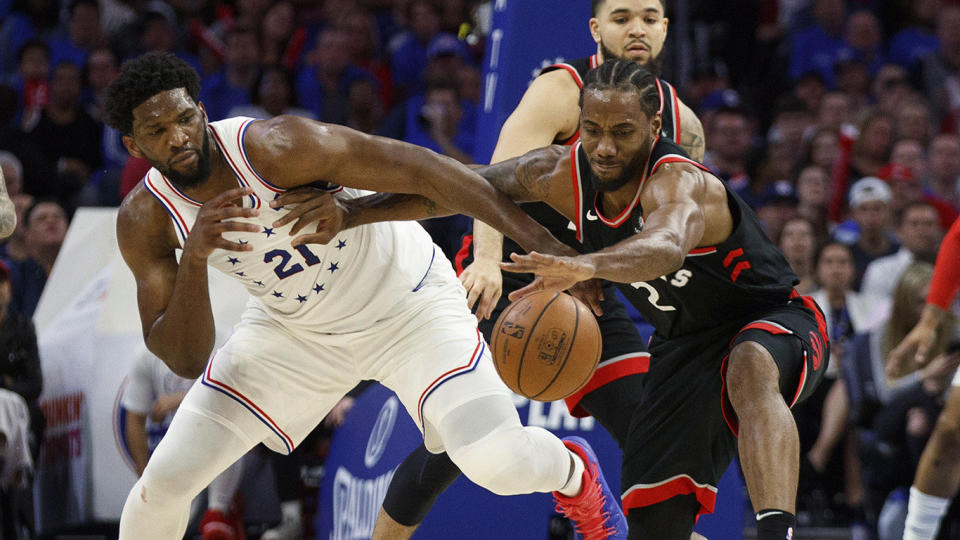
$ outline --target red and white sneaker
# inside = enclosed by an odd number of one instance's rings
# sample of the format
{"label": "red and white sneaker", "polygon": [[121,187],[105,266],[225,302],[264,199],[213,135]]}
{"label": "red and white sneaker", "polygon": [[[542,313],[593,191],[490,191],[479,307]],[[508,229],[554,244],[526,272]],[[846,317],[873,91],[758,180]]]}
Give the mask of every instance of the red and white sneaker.
{"label": "red and white sneaker", "polygon": [[222,511],[209,509],[205,513],[200,524],[200,531],[202,540],[246,540],[246,535],[242,522],[239,517],[233,514],[224,514]]}
{"label": "red and white sneaker", "polygon": [[570,519],[574,526],[575,538],[587,540],[626,539],[628,531],[626,520],[623,514],[619,497],[614,496],[605,482],[595,454],[587,441],[579,437],[568,437],[563,439],[563,444],[585,462],[581,493],[574,497],[567,497],[558,492],[553,493],[557,511]]}

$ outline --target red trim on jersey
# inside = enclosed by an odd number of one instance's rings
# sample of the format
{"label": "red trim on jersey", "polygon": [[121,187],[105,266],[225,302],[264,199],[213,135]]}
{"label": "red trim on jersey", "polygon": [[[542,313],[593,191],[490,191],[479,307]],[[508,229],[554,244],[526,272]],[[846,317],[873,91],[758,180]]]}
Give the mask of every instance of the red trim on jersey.
{"label": "red trim on jersey", "polygon": [[674,127],[675,131],[675,142],[679,145],[681,141],[681,124],[679,102],[677,95],[676,89],[671,86],[671,91],[673,103],[673,107],[675,118],[675,123]]}
{"label": "red trim on jersey", "polygon": [[720,376],[721,374],[721,412],[725,422],[735,437],[738,437],[738,429],[739,425],[737,416],[727,394],[726,385],[726,375],[727,361],[729,358],[729,353],[722,358]]}
{"label": "red trim on jersey", "polygon": [[687,475],[679,475],[655,484],[638,484],[628,488],[622,496],[622,505],[625,515],[632,508],[639,508],[654,505],[680,495],[694,494],[700,504],[700,508],[697,513],[697,520],[701,515],[712,513],[715,508],[717,488],[708,484],[699,484]]}
{"label": "red trim on jersey", "polygon": [[608,360],[600,364],[586,385],[579,391],[564,399],[571,416],[578,417],[585,417],[591,415],[578,405],[586,395],[595,390],[620,378],[635,374],[645,373],[649,371],[650,353],[642,353],[630,354]]}
{"label": "red trim on jersey", "polygon": [[215,355],[208,362],[203,378],[212,385],[228,393],[235,398],[240,400],[248,406],[249,410],[262,421],[266,423],[274,429],[288,447],[291,452],[295,447],[293,441],[280,427],[274,420],[261,409],[251,400],[238,391],[227,384],[212,377],[212,365]]}
{"label": "red trim on jersey", "polygon": [[202,203],[191,198],[184,193],[178,188],[173,184],[171,183],[167,177],[158,171],[157,171],[164,183],[177,195],[184,201],[191,205],[198,207],[202,207]]}
{"label": "red trim on jersey", "polygon": [[696,256],[707,255],[711,254],[716,253],[717,249],[715,246],[708,246],[710,247],[696,248],[693,249],[688,252],[687,256]]}
{"label": "red trim on jersey", "polygon": [[[754,329],[762,330],[775,335],[788,334],[793,334],[793,332],[787,328],[765,321],[754,321],[740,329],[737,335],[747,330]],[[734,339],[736,339],[736,335]]]}
{"label": "red trim on jersey", "polygon": [[654,174],[660,166],[666,163],[677,162],[687,163],[707,172],[711,172],[705,166],[687,157],[676,154],[668,154],[661,157],[654,165],[651,170],[650,175]]}
{"label": "red trim on jersey", "polygon": [[593,69],[599,66],[599,59],[597,55],[598,54],[594,54],[589,57],[590,68]]}
{"label": "red trim on jersey", "polygon": [[434,389],[448,380],[462,373],[472,371],[476,366],[478,360],[480,359],[485,348],[483,338],[478,328],[477,331],[477,338],[478,342],[469,360],[465,364],[449,370],[438,377],[425,388],[419,397],[417,406],[419,426],[423,428],[423,404],[426,398]]}
{"label": "red trim on jersey", "polygon": [[665,105],[665,101],[663,87],[659,78],[656,78],[655,80],[658,91],[658,95],[660,99],[660,105],[657,114],[661,115],[662,119],[662,115]]}
{"label": "red trim on jersey", "polygon": [[561,144],[565,146],[569,146],[575,144],[579,141],[580,137],[580,134],[578,129],[569,139],[568,139],[562,143]]}
{"label": "red trim on jersey", "polygon": [[790,295],[790,299],[800,298],[804,306],[808,309],[813,312],[816,321],[819,334],[824,341],[825,347],[829,342],[829,337],[825,317],[816,302],[809,296],[802,296],[794,289]]}
{"label": "red trim on jersey", "polygon": [[579,142],[571,147],[571,173],[573,185],[573,192],[576,211],[575,225],[576,229],[576,237],[578,241],[582,242],[582,221],[583,217],[582,198],[582,189],[580,183],[580,177],[578,151],[581,146]]}
{"label": "red trim on jersey", "polygon": [[148,188],[154,195],[160,199],[170,214],[178,222],[177,224],[182,230],[182,234],[184,241],[185,241],[190,232],[186,221],[179,212],[174,205],[151,181],[149,172],[144,178],[144,181]]}
{"label": "red trim on jersey", "polygon": [[246,129],[252,124],[254,120],[250,120],[243,123],[237,133],[237,146],[240,152],[244,164],[253,176],[266,188],[275,193],[283,193],[285,190],[271,184],[259,175],[250,162],[246,154],[243,139],[244,138]]}
{"label": "red trim on jersey", "polygon": [[575,67],[565,63],[558,63],[550,66],[546,69],[562,69],[567,71],[572,77],[579,88],[583,88],[583,81]]}
{"label": "red trim on jersey", "polygon": [[791,409],[797,401],[802,392],[803,388],[804,388],[807,376],[807,353],[808,352],[804,351],[804,358],[802,370],[798,384],[796,390],[792,399],[789,405]]}
{"label": "red trim on jersey", "polygon": [[728,267],[734,259],[741,256],[744,252],[742,248],[738,248],[729,252],[725,258],[723,262],[723,267]]}
{"label": "red trim on jersey", "polygon": [[944,310],[948,310],[960,286],[960,219],[956,219],[943,239],[937,257],[934,271],[927,298],[927,303],[937,306]]}
{"label": "red trim on jersey", "polygon": [[[216,129],[211,129],[215,139],[222,151],[222,153],[226,158],[240,184],[245,187],[251,187],[244,177],[240,169],[234,161],[229,152],[226,150],[225,145],[222,140]],[[260,198],[254,193],[250,195],[253,208],[259,209],[261,205]],[[241,124],[241,128],[238,132],[238,137],[243,128]],[[246,123],[248,124],[252,121],[248,121]]]}
{"label": "red trim on jersey", "polygon": [[739,276],[742,271],[751,268],[751,265],[749,261],[739,261],[735,266],[731,273],[731,281],[736,282]]}
{"label": "red trim on jersey", "polygon": [[454,262],[457,276],[459,276],[464,271],[463,262],[470,254],[470,250],[472,242],[473,236],[472,234],[465,234],[462,239],[462,243],[461,247],[456,254]]}
{"label": "red trim on jersey", "polygon": [[[640,180],[634,197],[630,204],[625,207],[617,216],[612,219],[606,218],[597,206],[596,202],[599,192],[595,194],[593,205],[597,215],[601,221],[606,225],[613,228],[617,228],[627,221],[633,210],[639,202],[641,193],[649,174],[646,172],[650,163],[651,153],[648,157],[643,167],[644,173]],[[653,146],[654,148],[660,138],[659,135],[654,139]]]}

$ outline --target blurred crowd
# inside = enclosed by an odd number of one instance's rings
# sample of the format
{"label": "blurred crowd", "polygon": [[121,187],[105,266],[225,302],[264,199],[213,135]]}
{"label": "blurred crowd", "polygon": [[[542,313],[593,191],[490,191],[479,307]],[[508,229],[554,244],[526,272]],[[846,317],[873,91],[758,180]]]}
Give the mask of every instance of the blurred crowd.
{"label": "blurred crowd", "polygon": [[[830,375],[814,398],[795,411],[803,445],[798,517],[801,525],[849,527],[862,538],[894,538],[914,469],[960,359],[953,327],[944,330],[936,360],[919,372],[891,381],[883,370],[886,356],[918,319],[941,237],[960,210],[960,0],[763,0],[689,2],[684,13],[667,1],[671,25],[663,77],[673,83],[704,124],[706,143],[705,164],[750,203],[801,279],[798,291],[815,296],[826,314],[832,342]],[[65,235],[69,221],[78,206],[117,206],[150,166],[128,155],[117,132],[102,122],[102,96],[124,60],[149,51],[169,51],[193,65],[203,78],[201,98],[211,120],[240,115],[264,118],[279,114],[296,114],[426,146],[468,164],[487,158],[474,153],[482,64],[492,2],[477,0],[0,0],[0,163],[19,216],[18,230],[1,248],[0,322],[11,319],[31,334],[30,320]],[[470,221],[459,216],[425,225],[451,259]],[[0,385],[35,372],[36,353],[22,355],[21,366],[0,362]],[[950,519],[942,534],[960,530]],[[37,390],[25,399],[36,408]]]}

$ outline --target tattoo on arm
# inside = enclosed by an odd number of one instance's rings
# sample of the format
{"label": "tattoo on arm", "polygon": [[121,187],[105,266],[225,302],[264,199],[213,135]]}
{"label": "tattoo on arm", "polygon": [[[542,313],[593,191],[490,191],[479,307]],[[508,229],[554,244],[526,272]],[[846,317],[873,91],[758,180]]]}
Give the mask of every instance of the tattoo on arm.
{"label": "tattoo on arm", "polygon": [[697,133],[690,131],[684,131],[681,136],[680,146],[690,155],[690,157],[699,162],[702,162],[705,151],[705,143],[702,132],[701,133]]}
{"label": "tattoo on arm", "polygon": [[547,198],[551,183],[551,173],[554,169],[563,151],[563,146],[552,146],[531,151],[523,156],[498,163],[480,172],[492,185],[502,191],[515,201],[519,202],[534,201],[541,201]]}

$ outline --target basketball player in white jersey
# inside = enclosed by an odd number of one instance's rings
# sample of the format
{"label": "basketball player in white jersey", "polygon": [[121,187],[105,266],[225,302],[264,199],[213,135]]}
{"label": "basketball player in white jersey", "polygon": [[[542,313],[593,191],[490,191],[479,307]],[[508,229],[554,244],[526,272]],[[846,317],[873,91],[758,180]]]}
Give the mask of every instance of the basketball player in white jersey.
{"label": "basketball player in white jersey", "polygon": [[[496,225],[526,248],[567,253],[567,249],[476,174],[459,163],[418,147],[292,116],[260,121],[239,117],[209,124],[199,96],[197,72],[173,55],[150,53],[127,63],[108,90],[105,108],[109,123],[121,131],[129,153],[146,159],[154,166],[120,206],[117,227],[119,248],[135,279],[146,346],[181,377],[201,377],[185,397],[168,430],[127,498],[120,524],[120,539],[175,539],[183,536],[191,499],[218,474],[260,441],[275,451],[289,453],[339,399],[362,379],[375,379],[394,390],[422,432],[428,449],[446,452],[472,481],[500,495],[553,491],[561,507],[588,539],[625,535],[625,523],[616,497],[611,494],[585,441],[562,441],[543,429],[522,427],[507,389],[496,374],[452,268],[418,224],[384,223],[344,231],[326,245],[292,246],[288,227],[273,226],[279,212],[266,204],[286,189],[324,179],[334,202],[356,197],[365,189],[417,194]],[[212,355],[214,328],[207,283],[207,265],[240,279],[251,295],[248,307],[227,343]]]}
{"label": "basketball player in white jersey", "polygon": [[0,169],[0,239],[9,237],[13,232],[16,227],[17,221],[15,207],[7,191],[6,183],[3,174],[2,169]]}

